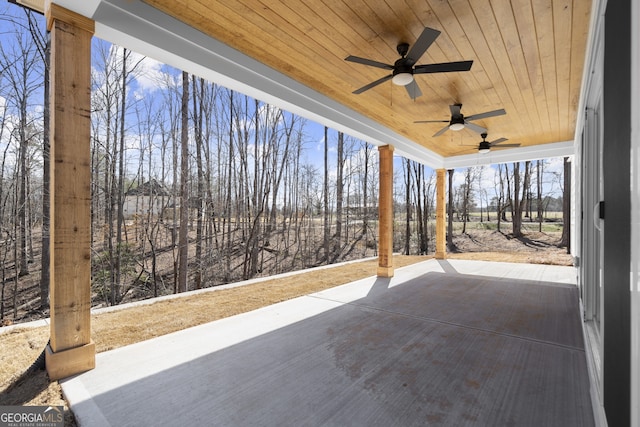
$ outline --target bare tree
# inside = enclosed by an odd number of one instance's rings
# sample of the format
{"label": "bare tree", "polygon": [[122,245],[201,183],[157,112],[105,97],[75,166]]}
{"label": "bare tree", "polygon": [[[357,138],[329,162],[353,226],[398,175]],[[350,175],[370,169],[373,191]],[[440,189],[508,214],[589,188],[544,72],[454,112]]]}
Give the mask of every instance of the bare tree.
{"label": "bare tree", "polygon": [[343,211],[344,173],[345,162],[344,153],[344,135],[342,132],[338,132],[337,150],[336,191],[336,224],[333,263],[337,259],[340,254],[342,246]]}
{"label": "bare tree", "polygon": [[454,170],[449,168],[448,173],[448,205],[447,209],[448,219],[447,242],[447,247],[450,252],[452,252],[456,250],[455,244],[453,242],[453,180]]}
{"label": "bare tree", "polygon": [[408,159],[404,159],[403,163],[402,163],[405,170],[404,172],[405,181],[404,179],[405,187],[405,235],[404,254],[409,256],[410,252],[411,228],[411,214],[412,210],[411,201],[412,176],[411,171],[411,161]]}
{"label": "bare tree", "polygon": [[323,243],[325,262],[329,263],[330,240],[329,217],[329,184],[328,155],[328,129],[325,125],[324,130],[324,174],[323,197]]}
{"label": "bare tree", "polygon": [[41,248],[40,303],[40,308],[43,310],[49,308],[49,282],[50,278],[49,259],[50,225],[50,214],[49,210],[50,204],[49,194],[50,190],[50,144],[49,137],[50,131],[49,127],[50,117],[49,92],[50,88],[49,72],[50,60],[50,38],[49,33],[45,31],[44,27],[40,21],[30,9],[24,8],[28,27],[41,61],[44,65],[43,74],[43,117],[42,150],[43,167],[42,174],[42,225]]}
{"label": "bare tree", "polygon": [[[202,268],[203,224],[203,203],[204,181],[203,161],[202,156],[203,134],[204,88],[204,79],[196,80],[195,74],[193,77],[193,105],[194,127],[194,136],[196,148],[197,186],[195,198],[196,206],[196,227],[195,276],[194,280],[196,289],[202,288]],[[198,92],[197,83],[200,85]]]}
{"label": "bare tree", "polygon": [[508,207],[507,196],[508,189],[504,190],[507,186],[505,182],[506,180],[505,175],[509,176],[508,175],[508,169],[507,165],[504,165],[504,173],[502,164],[498,164],[497,172],[494,176],[494,183],[497,180],[498,195],[496,197],[496,205],[497,227],[497,231],[501,233],[501,223],[506,220],[506,216],[505,212],[507,207]]}
{"label": "bare tree", "polygon": [[483,214],[486,209],[486,220],[490,222],[490,214],[488,197],[488,193],[484,185],[484,180],[485,166],[478,166],[476,169],[477,174],[478,190],[478,199],[480,203],[480,222],[483,223]]}
{"label": "bare tree", "polygon": [[428,253],[430,237],[429,236],[429,229],[430,231],[429,223],[433,215],[436,196],[436,178],[435,171],[433,171],[427,180],[426,173],[423,173],[423,195],[424,199],[423,204],[423,216],[425,239],[425,254]]}
{"label": "bare tree", "polygon": [[[224,219],[226,222],[226,249],[226,265],[224,277],[224,281],[226,282],[230,281],[231,277],[232,242],[231,227],[232,186],[234,167],[233,132],[234,102],[234,91],[229,91],[229,133],[228,150],[229,148],[227,167],[228,165],[227,174],[226,195],[224,203],[225,209],[225,214]],[[225,235],[223,235],[223,240],[225,239]]]}
{"label": "bare tree", "polygon": [[29,179],[27,167],[29,146],[34,143],[33,139],[36,137],[33,119],[29,114],[30,101],[40,86],[42,79],[42,59],[31,40],[31,35],[24,31],[17,31],[14,44],[10,45],[8,51],[0,45],[0,54],[5,78],[11,90],[7,101],[15,113],[17,121],[14,125],[15,133],[11,136],[17,140],[19,149],[17,155],[18,173],[18,188],[15,213],[18,226],[16,227],[18,248],[17,252],[19,256],[16,260],[19,277],[29,274],[27,243],[30,230],[27,226],[28,221],[27,186]]}
{"label": "bare tree", "polygon": [[477,177],[477,173],[476,169],[472,167],[465,168],[464,180],[465,179],[464,183],[462,187],[462,199],[461,214],[463,222],[463,226],[462,233],[466,235],[467,229],[466,231],[467,223],[470,218],[470,209],[473,202],[472,197],[472,192],[473,184]]}
{"label": "bare tree", "polygon": [[542,232],[542,225],[544,213],[542,194],[543,186],[544,162],[543,160],[536,160],[536,182],[537,186],[536,188],[537,192],[536,203],[537,212],[538,230],[540,232]]}
{"label": "bare tree", "polygon": [[188,158],[188,132],[189,118],[188,114],[189,102],[189,73],[182,71],[182,111],[181,115],[182,119],[181,130],[181,161],[180,192],[180,217],[178,243],[179,247],[178,262],[178,279],[177,292],[185,292],[187,289],[187,280],[188,252],[189,248],[188,239],[189,201],[188,186],[189,167]]}
{"label": "bare tree", "polygon": [[122,253],[123,249],[122,236],[122,229],[124,221],[123,209],[125,166],[125,128],[127,76],[128,78],[127,62],[128,56],[127,49],[123,49],[122,54],[121,84],[120,91],[121,98],[120,111],[120,121],[118,159],[118,183],[116,191],[116,205],[117,209],[116,224],[116,245],[115,268],[115,279],[112,284],[111,297],[112,304],[118,304],[121,298],[122,262]]}
{"label": "bare tree", "polygon": [[[368,223],[369,215],[369,179],[370,161],[372,157],[372,152],[373,148],[364,141],[362,145],[363,159],[362,196],[363,218],[362,222],[363,226],[362,231],[362,235],[365,236],[366,241],[369,230],[369,221]],[[365,246],[365,252],[366,250],[366,245]]]}
{"label": "bare tree", "polygon": [[[526,202],[526,193],[529,187],[530,174],[529,161],[525,162],[524,178],[521,182],[520,169],[520,163],[517,162],[513,164],[513,186],[512,219],[512,234],[514,238],[523,237],[522,228],[522,217]],[[521,187],[522,185],[522,196],[520,193]]]}
{"label": "bare tree", "polygon": [[[10,144],[7,144],[2,152],[2,158],[0,164],[0,243],[1,263],[0,277],[1,281],[0,306],[0,320],[4,320],[5,316],[5,299],[8,268],[8,262],[10,250],[10,244],[12,237],[7,226],[8,222],[6,212],[7,199],[9,191],[7,191],[8,187],[5,183],[5,167]],[[1,109],[2,114],[0,117],[0,142],[2,141],[6,127],[7,108]]]}
{"label": "bare tree", "polygon": [[426,215],[427,208],[426,203],[428,198],[425,193],[424,180],[424,165],[416,164],[413,167],[415,181],[414,192],[415,204],[418,242],[418,253],[422,255],[426,254],[428,250],[428,241]]}
{"label": "bare tree", "polygon": [[571,214],[570,210],[571,178],[571,163],[568,157],[563,157],[563,187],[562,191],[563,197],[562,207],[563,219],[563,227],[562,234],[559,246],[566,247],[567,253],[570,253],[571,249],[570,244],[570,222]]}

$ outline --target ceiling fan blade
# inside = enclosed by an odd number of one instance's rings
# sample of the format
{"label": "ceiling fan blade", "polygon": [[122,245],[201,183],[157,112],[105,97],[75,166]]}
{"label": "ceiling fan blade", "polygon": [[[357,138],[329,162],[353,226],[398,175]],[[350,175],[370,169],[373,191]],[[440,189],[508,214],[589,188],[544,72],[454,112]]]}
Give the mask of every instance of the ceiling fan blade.
{"label": "ceiling fan blade", "polygon": [[465,71],[469,71],[474,61],[470,60],[468,61],[463,61],[443,63],[433,64],[418,65],[414,67],[414,74],[436,73],[449,72]]}
{"label": "ceiling fan blade", "polygon": [[376,86],[386,81],[391,79],[393,76],[392,74],[389,75],[384,77],[368,84],[352,92],[354,94],[359,94]]}
{"label": "ceiling fan blade", "polygon": [[461,110],[462,104],[454,104],[449,106],[450,110],[452,116],[457,116],[461,114]]}
{"label": "ceiling fan blade", "polygon": [[422,121],[414,121],[414,123],[449,123],[449,120],[424,120]]}
{"label": "ceiling fan blade", "polygon": [[500,138],[495,140],[489,143],[491,144],[489,145],[494,146],[500,144],[508,140],[507,138]]}
{"label": "ceiling fan blade", "polygon": [[504,115],[506,114],[506,112],[503,108],[498,110],[472,115],[464,118],[467,120],[475,120]]}
{"label": "ceiling fan blade", "polygon": [[350,55],[344,59],[348,61],[379,68],[393,70],[393,66],[383,63],[369,59]]}
{"label": "ceiling fan blade", "polygon": [[422,94],[421,90],[418,85],[414,79],[412,82],[405,86],[407,92],[412,99],[415,99],[421,96],[422,96]]}
{"label": "ceiling fan blade", "polygon": [[413,66],[421,57],[440,34],[441,32],[437,30],[427,27],[425,27],[423,31],[411,48],[407,54],[407,65]]}
{"label": "ceiling fan blade", "polygon": [[435,137],[436,137],[441,135],[449,129],[449,125],[448,125],[444,127],[439,131],[432,136]]}
{"label": "ceiling fan blade", "polygon": [[471,130],[480,134],[488,132],[487,131],[487,129],[473,123],[467,122],[466,117],[465,119],[465,127]]}

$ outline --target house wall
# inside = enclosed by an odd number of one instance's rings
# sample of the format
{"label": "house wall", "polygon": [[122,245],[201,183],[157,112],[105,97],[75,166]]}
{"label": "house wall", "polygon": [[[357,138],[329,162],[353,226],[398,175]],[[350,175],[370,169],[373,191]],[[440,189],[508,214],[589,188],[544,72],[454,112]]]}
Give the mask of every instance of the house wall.
{"label": "house wall", "polygon": [[[155,216],[160,214],[163,209],[163,198],[156,196],[151,197],[149,196],[127,196],[124,201],[123,208],[123,214],[125,219],[131,219],[136,215],[145,215],[150,214]],[[169,198],[165,198],[164,204],[166,205]]]}
{"label": "house wall", "polygon": [[640,130],[638,126],[640,122],[640,2],[632,0],[630,18],[631,26],[631,123],[636,126],[631,127],[631,160],[630,165],[631,173],[630,177],[631,211],[631,261],[630,265],[631,313],[631,402],[635,402],[631,408],[631,426],[640,427],[640,376]]}
{"label": "house wall", "polygon": [[601,182],[603,137],[602,132],[602,116],[604,45],[604,12],[606,5],[603,1],[595,1],[593,5],[585,70],[583,74],[584,79],[575,136],[575,159],[573,167],[574,181],[572,198],[574,203],[572,238],[572,253],[576,258],[578,281],[583,312],[586,351],[591,381],[591,392],[595,415],[600,424],[606,424],[603,405],[602,362],[603,349],[601,340],[603,327],[602,310],[602,278],[603,256],[602,236],[605,230],[605,224],[598,217],[594,208],[599,201],[603,199]]}
{"label": "house wall", "polygon": [[605,209],[603,307],[604,311],[603,356],[603,400],[608,423],[612,426],[630,426],[631,401],[630,390],[631,361],[630,330],[631,324],[629,283],[631,216],[630,160],[631,109],[630,16],[631,0],[608,1],[605,17],[605,51],[603,96],[604,106],[604,123],[603,176]]}
{"label": "house wall", "polygon": [[[579,281],[585,314],[587,343],[596,347],[589,355],[592,366],[600,364],[602,371],[594,370],[598,391],[594,396],[595,404],[603,403],[608,425],[640,427],[640,318],[640,131],[632,126],[640,122],[640,3],[632,0],[600,1],[594,3],[594,18],[589,49],[589,67],[585,75],[586,86],[581,106],[585,114],[581,119],[576,132],[575,198],[576,202],[576,230],[574,254],[580,257]],[[602,224],[604,234],[594,233],[592,206],[599,196],[605,201],[605,218]],[[603,323],[597,328],[598,334],[589,334],[589,314],[593,312],[598,292],[601,298]],[[601,68],[598,61],[598,40],[603,40],[603,62]],[[602,257],[597,255],[598,235],[602,238]],[[603,103],[601,123],[597,115],[599,98]],[[594,272],[602,265],[602,272],[596,275],[601,282],[594,282]],[[591,179],[598,174],[597,167],[602,167],[602,177]],[[600,137],[595,123],[603,124]],[[602,72],[602,87],[597,77]]]}

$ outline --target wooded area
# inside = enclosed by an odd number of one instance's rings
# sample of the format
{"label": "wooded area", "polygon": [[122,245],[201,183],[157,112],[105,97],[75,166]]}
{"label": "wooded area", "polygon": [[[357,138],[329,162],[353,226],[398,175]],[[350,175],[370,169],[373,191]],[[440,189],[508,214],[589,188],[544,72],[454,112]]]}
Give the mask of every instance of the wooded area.
{"label": "wooded area", "polygon": [[[94,39],[93,54],[92,127],[91,147],[92,191],[92,288],[94,305],[108,305],[206,287],[377,254],[378,152],[374,146],[221,86],[165,66],[148,67],[149,60],[128,50]],[[19,11],[2,20],[3,42],[0,48],[0,237],[1,280],[0,319],[15,322],[29,313],[46,316],[48,301],[49,202],[48,197],[48,84],[47,80],[48,40],[42,17]],[[449,239],[453,234],[452,222],[461,222],[463,234],[469,222],[493,223],[498,231],[521,237],[523,220],[536,223],[540,231],[549,213],[567,210],[568,197],[561,197],[570,184],[562,173],[546,170],[547,160],[458,170],[464,180],[454,186],[454,171],[449,172]],[[433,253],[435,238],[435,171],[407,159],[396,159],[394,198],[394,251],[410,254]],[[568,245],[568,235],[563,235],[562,245]]]}

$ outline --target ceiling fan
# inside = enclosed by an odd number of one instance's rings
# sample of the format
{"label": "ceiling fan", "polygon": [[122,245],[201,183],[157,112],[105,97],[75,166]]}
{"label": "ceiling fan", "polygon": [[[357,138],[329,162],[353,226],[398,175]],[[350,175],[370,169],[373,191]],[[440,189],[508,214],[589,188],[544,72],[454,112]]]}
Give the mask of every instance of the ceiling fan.
{"label": "ceiling fan", "polygon": [[465,61],[420,65],[415,65],[421,57],[441,33],[440,31],[427,27],[423,31],[414,44],[409,50],[409,43],[401,43],[397,45],[397,51],[401,57],[392,65],[365,58],[350,55],[344,60],[370,66],[390,70],[393,72],[352,92],[354,94],[359,94],[384,82],[391,79],[394,84],[405,87],[410,97],[415,98],[422,95],[421,91],[414,79],[414,74],[439,73],[446,72],[465,71],[469,71],[474,61]]}
{"label": "ceiling fan", "polygon": [[[492,148],[504,148],[519,147],[521,144],[502,144],[504,142],[509,139],[504,138],[500,138],[490,142],[486,141],[487,135],[486,131],[480,135],[483,139],[478,146],[478,152],[484,154],[489,153]],[[499,144],[501,144],[499,147],[495,147]]]}
{"label": "ceiling fan", "polygon": [[434,138],[441,135],[448,130],[459,131],[466,127],[480,134],[486,133],[488,130],[469,121],[475,120],[498,116],[506,114],[506,110],[502,109],[486,112],[465,117],[461,112],[462,104],[454,104],[449,106],[451,112],[451,116],[450,120],[436,120],[416,121],[413,123],[450,123],[444,127],[433,135]]}

